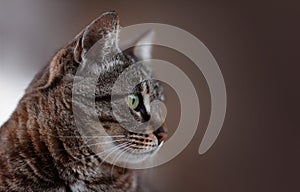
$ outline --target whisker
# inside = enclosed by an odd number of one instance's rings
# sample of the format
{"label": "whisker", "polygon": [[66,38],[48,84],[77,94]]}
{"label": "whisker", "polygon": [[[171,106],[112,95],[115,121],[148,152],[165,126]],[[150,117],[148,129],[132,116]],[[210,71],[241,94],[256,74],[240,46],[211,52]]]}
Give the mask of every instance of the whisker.
{"label": "whisker", "polygon": [[102,144],[109,144],[115,142],[127,140],[124,138],[124,139],[114,140],[104,142],[100,142],[91,144],[88,144],[80,147],[88,147]]}
{"label": "whisker", "polygon": [[[125,153],[125,151],[121,151],[121,153],[120,151],[118,155],[117,153],[115,160],[114,159],[112,163],[111,174],[111,178],[112,180],[113,171],[115,164],[119,158],[120,158],[123,153]],[[130,147],[128,146],[124,148]],[[123,148],[122,150],[124,150]],[[113,183],[113,180],[112,181]]]}
{"label": "whisker", "polygon": [[48,133],[47,135],[52,136],[50,137],[65,138],[100,138],[105,137],[103,138],[107,137],[110,138],[110,137],[114,138],[121,137],[126,137],[123,135],[112,135],[114,136],[106,135],[86,135],[70,136],[65,136],[53,135]]}
{"label": "whisker", "polygon": [[[125,170],[128,162],[129,155],[128,154],[126,161],[125,159],[125,164],[126,165],[122,166],[123,170],[123,174],[125,174]],[[133,149],[132,153],[134,153],[139,149]]]}
{"label": "whisker", "polygon": [[[83,158],[85,160],[90,158],[95,157],[107,152],[112,150],[117,149],[120,147],[118,146],[114,146],[114,147],[107,149],[103,151],[102,152],[87,156]],[[75,164],[73,163],[81,162],[82,159],[75,159],[77,160],[69,164],[70,165]],[[122,143],[121,145],[123,145]]]}
{"label": "whisker", "polygon": [[[100,139],[112,138],[119,139],[125,139],[125,136],[121,135],[122,136],[95,136],[95,138]],[[94,139],[94,137],[93,137],[86,139],[86,142],[88,142]]]}
{"label": "whisker", "polygon": [[116,151],[122,148],[122,147],[130,145],[130,143],[126,142],[122,144],[118,146],[119,147],[115,149],[111,152],[103,159],[102,160],[102,161],[99,166],[101,167],[101,166],[105,161],[108,157]]}
{"label": "whisker", "polygon": [[[127,139],[120,139],[118,140],[114,140],[101,142],[90,144],[85,144],[78,147],[68,148],[61,149],[57,149],[51,150],[50,154],[51,153],[55,152],[70,151],[80,149],[85,147],[96,146],[94,145],[108,144],[113,143],[119,141],[123,141]],[[39,152],[35,152],[36,155],[44,155],[50,153],[48,152],[43,152],[45,153]]]}
{"label": "whisker", "polygon": [[[119,149],[121,145],[122,148],[122,145],[126,144],[124,143],[116,146],[114,146],[114,147],[103,151],[99,153],[94,154],[93,156],[98,156],[108,151],[111,151],[115,149]],[[102,159],[101,160],[102,162]]]}
{"label": "whisker", "polygon": [[[130,144],[133,142],[130,142],[128,146],[126,146],[117,158],[113,161],[113,165],[111,169],[111,179],[113,184],[113,169],[114,171],[115,164],[120,157],[125,153],[130,150],[127,150],[130,148]],[[129,155],[128,153],[127,160]],[[121,166],[122,168],[124,167],[122,166]]]}
{"label": "whisker", "polygon": [[99,142],[91,144],[86,144],[82,145],[79,147],[69,148],[64,150],[71,150],[80,149],[86,147],[96,146],[97,145],[108,144],[120,141],[124,141],[126,139],[122,139],[118,140],[113,140],[109,141]]}
{"label": "whisker", "polygon": [[63,149],[60,151],[69,151],[79,149],[86,147],[96,146],[97,145],[110,144],[115,142],[127,140],[125,139],[122,139],[118,140],[114,140],[101,142],[90,144],[81,145],[80,147],[69,148],[67,149]]}
{"label": "whisker", "polygon": [[126,137],[123,135],[112,136],[106,135],[108,136],[102,135],[98,136],[61,136],[61,138],[115,138]]}

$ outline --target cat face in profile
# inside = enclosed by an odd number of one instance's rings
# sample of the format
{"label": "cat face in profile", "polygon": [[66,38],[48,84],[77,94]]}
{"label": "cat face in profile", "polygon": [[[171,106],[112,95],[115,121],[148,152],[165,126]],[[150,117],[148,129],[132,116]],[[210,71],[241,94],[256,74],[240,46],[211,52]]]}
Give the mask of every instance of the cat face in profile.
{"label": "cat face in profile", "polygon": [[[149,33],[137,37],[131,47],[125,51],[121,51],[118,45],[119,20],[116,12],[110,12],[104,14],[89,25],[66,48],[61,50],[55,57],[51,63],[48,74],[40,74],[28,89],[27,95],[37,90],[46,92],[50,98],[61,100],[62,109],[55,109],[60,111],[56,120],[64,127],[58,135],[69,144],[75,136],[83,146],[88,146],[96,156],[107,162],[119,165],[123,163],[133,163],[140,162],[151,155],[160,148],[167,136],[165,125],[161,121],[159,127],[153,125],[154,119],[162,121],[159,115],[161,111],[152,109],[151,102],[156,100],[163,101],[164,98],[162,86],[159,82],[153,79],[150,67],[137,62],[147,58],[151,53],[151,47],[139,47],[134,45],[141,41],[150,41],[153,34]],[[131,71],[130,75],[124,75],[120,85],[116,88],[113,87],[125,71],[130,68]],[[138,79],[138,84],[129,87],[126,83],[134,80]]]}

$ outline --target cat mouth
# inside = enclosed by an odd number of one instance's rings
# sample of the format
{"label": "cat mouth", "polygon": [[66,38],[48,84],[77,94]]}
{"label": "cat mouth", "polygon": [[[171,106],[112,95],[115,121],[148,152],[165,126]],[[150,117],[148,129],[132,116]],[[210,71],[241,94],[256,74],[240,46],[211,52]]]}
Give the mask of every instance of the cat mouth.
{"label": "cat mouth", "polygon": [[158,146],[162,144],[163,144],[163,143],[167,138],[168,137],[167,132],[163,129],[165,128],[161,127],[159,128],[152,133],[156,136],[156,137],[158,141]]}
{"label": "cat mouth", "polygon": [[127,152],[135,154],[151,154],[153,153],[162,147],[167,137],[167,133],[166,132],[163,128],[160,128],[149,134],[140,133],[128,132],[126,137],[126,141],[120,142],[116,142],[119,144],[126,143],[124,142],[130,143],[127,149]]}
{"label": "cat mouth", "polygon": [[[162,127],[159,128],[153,132],[152,131],[152,135],[154,135],[157,141],[157,145],[159,146],[161,144],[167,139],[168,135],[164,128]],[[144,138],[139,138],[139,140],[143,142],[145,138],[146,142],[148,140],[149,134],[137,133],[136,133],[129,131],[128,134],[130,136],[137,136],[144,137]]]}

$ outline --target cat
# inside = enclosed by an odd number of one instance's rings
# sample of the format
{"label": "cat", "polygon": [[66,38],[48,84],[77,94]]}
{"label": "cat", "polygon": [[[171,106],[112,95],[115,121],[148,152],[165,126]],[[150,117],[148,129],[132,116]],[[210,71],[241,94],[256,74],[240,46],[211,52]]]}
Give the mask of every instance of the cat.
{"label": "cat", "polygon": [[[144,59],[151,51],[149,47],[144,48],[133,45],[128,49],[122,52],[118,46],[119,16],[114,10],[103,14],[89,25],[67,45],[56,53],[52,61],[41,70],[33,79],[9,120],[0,128],[0,191],[58,191],[62,192],[73,191],[142,191],[143,184],[139,183],[138,177],[134,171],[121,165],[125,163],[138,163],[153,155],[161,146],[167,137],[167,129],[164,123],[158,130],[150,126],[137,133],[126,129],[121,122],[126,122],[126,118],[129,114],[138,122],[142,124],[149,122],[152,115],[149,103],[154,100],[164,100],[163,86],[152,78],[151,70],[142,65],[135,68],[134,75],[146,74],[147,79],[141,82],[133,88],[131,93],[124,93],[120,99],[126,103],[127,110],[124,116],[120,115],[118,120],[113,113],[112,100],[112,92],[113,86],[120,74],[136,62]],[[89,77],[78,75],[78,71],[83,68],[86,70],[87,74],[95,74],[99,75],[95,86],[88,83]],[[86,63],[88,53],[97,43],[97,63]],[[146,39],[150,33],[146,33],[135,40],[136,45],[141,40]],[[78,83],[85,88],[76,91],[73,86]],[[75,94],[87,99],[76,100]],[[87,94],[86,90],[95,90],[91,95]],[[92,113],[96,113],[97,119],[93,117]],[[77,123],[75,117],[80,117]],[[73,114],[76,107],[77,114]],[[98,126],[100,121],[102,126]],[[95,107],[91,108],[92,103]]]}

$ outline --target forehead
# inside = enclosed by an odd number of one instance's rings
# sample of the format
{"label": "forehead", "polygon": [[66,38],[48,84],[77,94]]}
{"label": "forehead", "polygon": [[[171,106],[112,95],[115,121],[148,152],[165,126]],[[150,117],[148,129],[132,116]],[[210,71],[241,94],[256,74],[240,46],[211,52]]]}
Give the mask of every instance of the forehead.
{"label": "forehead", "polygon": [[[121,95],[133,93],[139,93],[148,94],[152,97],[161,99],[163,95],[163,89],[160,83],[156,80],[152,78],[152,73],[151,66],[139,62],[135,64],[136,60],[131,58],[127,57],[121,53],[115,55],[111,58],[106,60],[101,64],[107,66],[102,68],[101,73],[100,73],[98,81],[99,88],[102,89],[111,90],[115,83],[119,80],[117,94]],[[132,87],[129,82],[137,81],[135,80],[139,80],[136,82],[143,81],[135,85],[133,89],[129,88]],[[142,80],[146,78],[148,80]]]}

